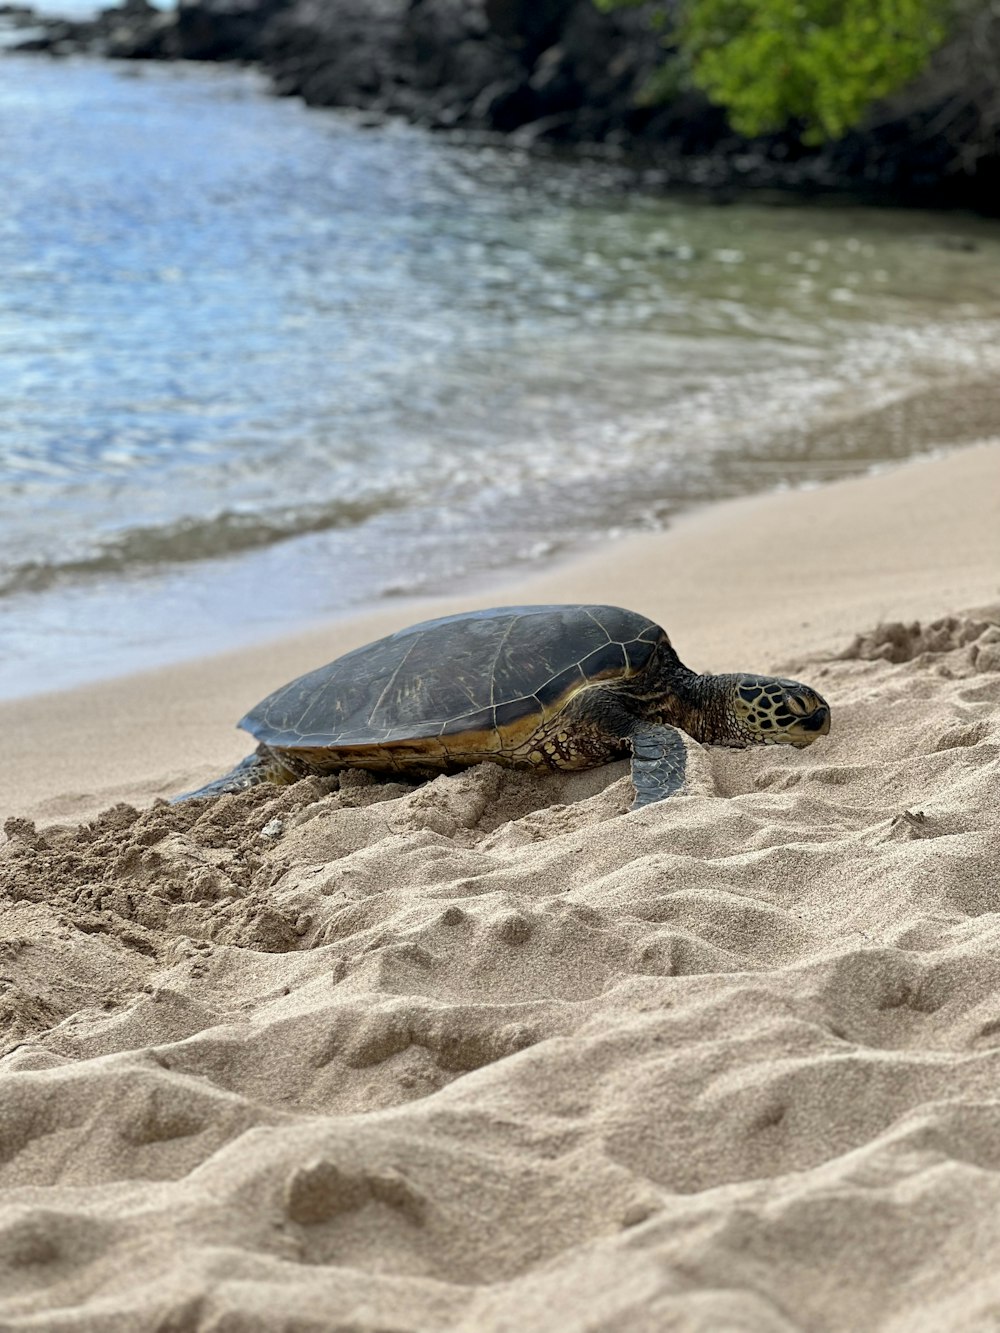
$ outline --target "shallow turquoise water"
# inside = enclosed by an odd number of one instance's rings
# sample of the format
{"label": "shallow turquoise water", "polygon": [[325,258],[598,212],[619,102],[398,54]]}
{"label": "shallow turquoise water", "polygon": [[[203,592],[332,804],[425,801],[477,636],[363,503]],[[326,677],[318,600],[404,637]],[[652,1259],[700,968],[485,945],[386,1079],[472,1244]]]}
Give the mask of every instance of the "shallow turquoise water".
{"label": "shallow turquoise water", "polygon": [[[986,432],[993,404],[957,387],[993,375],[1000,294],[1000,234],[995,224],[961,217],[753,204],[722,208],[625,192],[612,168],[532,161],[500,149],[451,143],[400,125],[366,129],[355,118],[273,99],[244,71],[6,59],[0,84],[0,272],[0,696],[35,691],[234,644],[383,597],[474,582],[503,567],[531,565],[611,532],[665,523],[679,507],[761,487],[808,482]],[[896,406],[922,392],[924,408]]]}

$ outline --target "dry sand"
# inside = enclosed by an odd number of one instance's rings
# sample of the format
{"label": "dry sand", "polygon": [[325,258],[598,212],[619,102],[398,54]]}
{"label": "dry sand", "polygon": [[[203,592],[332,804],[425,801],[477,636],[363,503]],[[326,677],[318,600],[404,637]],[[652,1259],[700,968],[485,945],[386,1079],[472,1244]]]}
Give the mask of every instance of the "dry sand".
{"label": "dry sand", "polygon": [[703,751],[692,793],[631,814],[625,766],[549,780],[484,767],[413,789],[356,775],[180,807],[112,808],[85,825],[53,824],[125,797],[137,803],[217,773],[247,748],[228,728],[245,707],[290,674],[434,607],[404,607],[253,651],[0,709],[7,749],[0,806],[10,814],[0,864],[0,1329],[418,1333],[716,1330],[987,1330],[1000,1324],[1000,446],[990,445],[811,492],[736,501],[482,600],[615,600],[662,619],[691,666],[791,671],[816,684],[833,703],[833,733],[808,750]]}

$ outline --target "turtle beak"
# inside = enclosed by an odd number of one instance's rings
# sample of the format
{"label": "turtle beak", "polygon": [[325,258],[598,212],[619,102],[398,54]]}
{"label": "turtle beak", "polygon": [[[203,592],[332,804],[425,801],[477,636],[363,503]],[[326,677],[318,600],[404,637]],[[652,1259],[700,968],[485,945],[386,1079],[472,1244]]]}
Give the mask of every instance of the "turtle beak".
{"label": "turtle beak", "polygon": [[800,696],[792,696],[786,702],[791,711],[798,713],[801,709],[803,715],[786,729],[786,734],[790,743],[797,748],[804,748],[820,737],[829,734],[831,722],[830,710],[825,701],[816,696],[815,705],[811,706]]}

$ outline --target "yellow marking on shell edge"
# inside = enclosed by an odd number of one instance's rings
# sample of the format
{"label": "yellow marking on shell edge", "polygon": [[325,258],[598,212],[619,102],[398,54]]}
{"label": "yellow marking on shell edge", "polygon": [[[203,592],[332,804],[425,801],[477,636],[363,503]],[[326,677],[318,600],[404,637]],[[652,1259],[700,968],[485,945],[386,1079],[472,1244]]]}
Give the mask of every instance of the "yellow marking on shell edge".
{"label": "yellow marking on shell edge", "polygon": [[[620,679],[631,673],[612,670],[569,690],[552,705],[537,710],[498,728],[480,729],[446,736],[338,747],[284,747],[285,752],[297,771],[334,772],[343,768],[360,768],[375,772],[418,770],[446,770],[470,766],[489,758],[502,764],[515,767],[549,767],[545,755],[564,759],[558,767],[568,769],[592,766],[582,754],[577,760],[566,754],[574,742],[564,728],[553,734],[553,723],[571,701],[608,679]],[[283,747],[275,747],[275,753],[281,756]],[[562,745],[564,753],[560,757],[557,743]]]}
{"label": "yellow marking on shell edge", "polygon": [[428,769],[441,771],[471,765],[495,755],[500,762],[511,762],[501,755],[501,738],[494,729],[465,733],[457,742],[455,737],[444,741],[436,737],[403,742],[309,749],[303,748],[288,750],[290,758],[314,772],[334,772],[343,768],[360,768],[375,772],[386,772]]}

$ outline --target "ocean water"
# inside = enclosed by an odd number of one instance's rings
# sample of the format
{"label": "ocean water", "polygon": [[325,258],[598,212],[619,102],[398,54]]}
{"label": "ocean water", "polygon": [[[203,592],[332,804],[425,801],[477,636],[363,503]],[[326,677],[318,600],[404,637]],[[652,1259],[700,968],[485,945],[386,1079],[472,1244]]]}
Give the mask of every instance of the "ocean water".
{"label": "ocean water", "polygon": [[722,207],[627,189],[614,166],[542,160],[275,99],[245,70],[5,58],[0,85],[0,697],[12,697],[236,645],[383,598],[487,583],[498,571],[530,567],[614,533],[666,524],[678,509],[754,489],[809,483],[991,433],[998,420],[994,381],[1000,352],[1000,230],[995,223],[960,216],[754,202]]}

